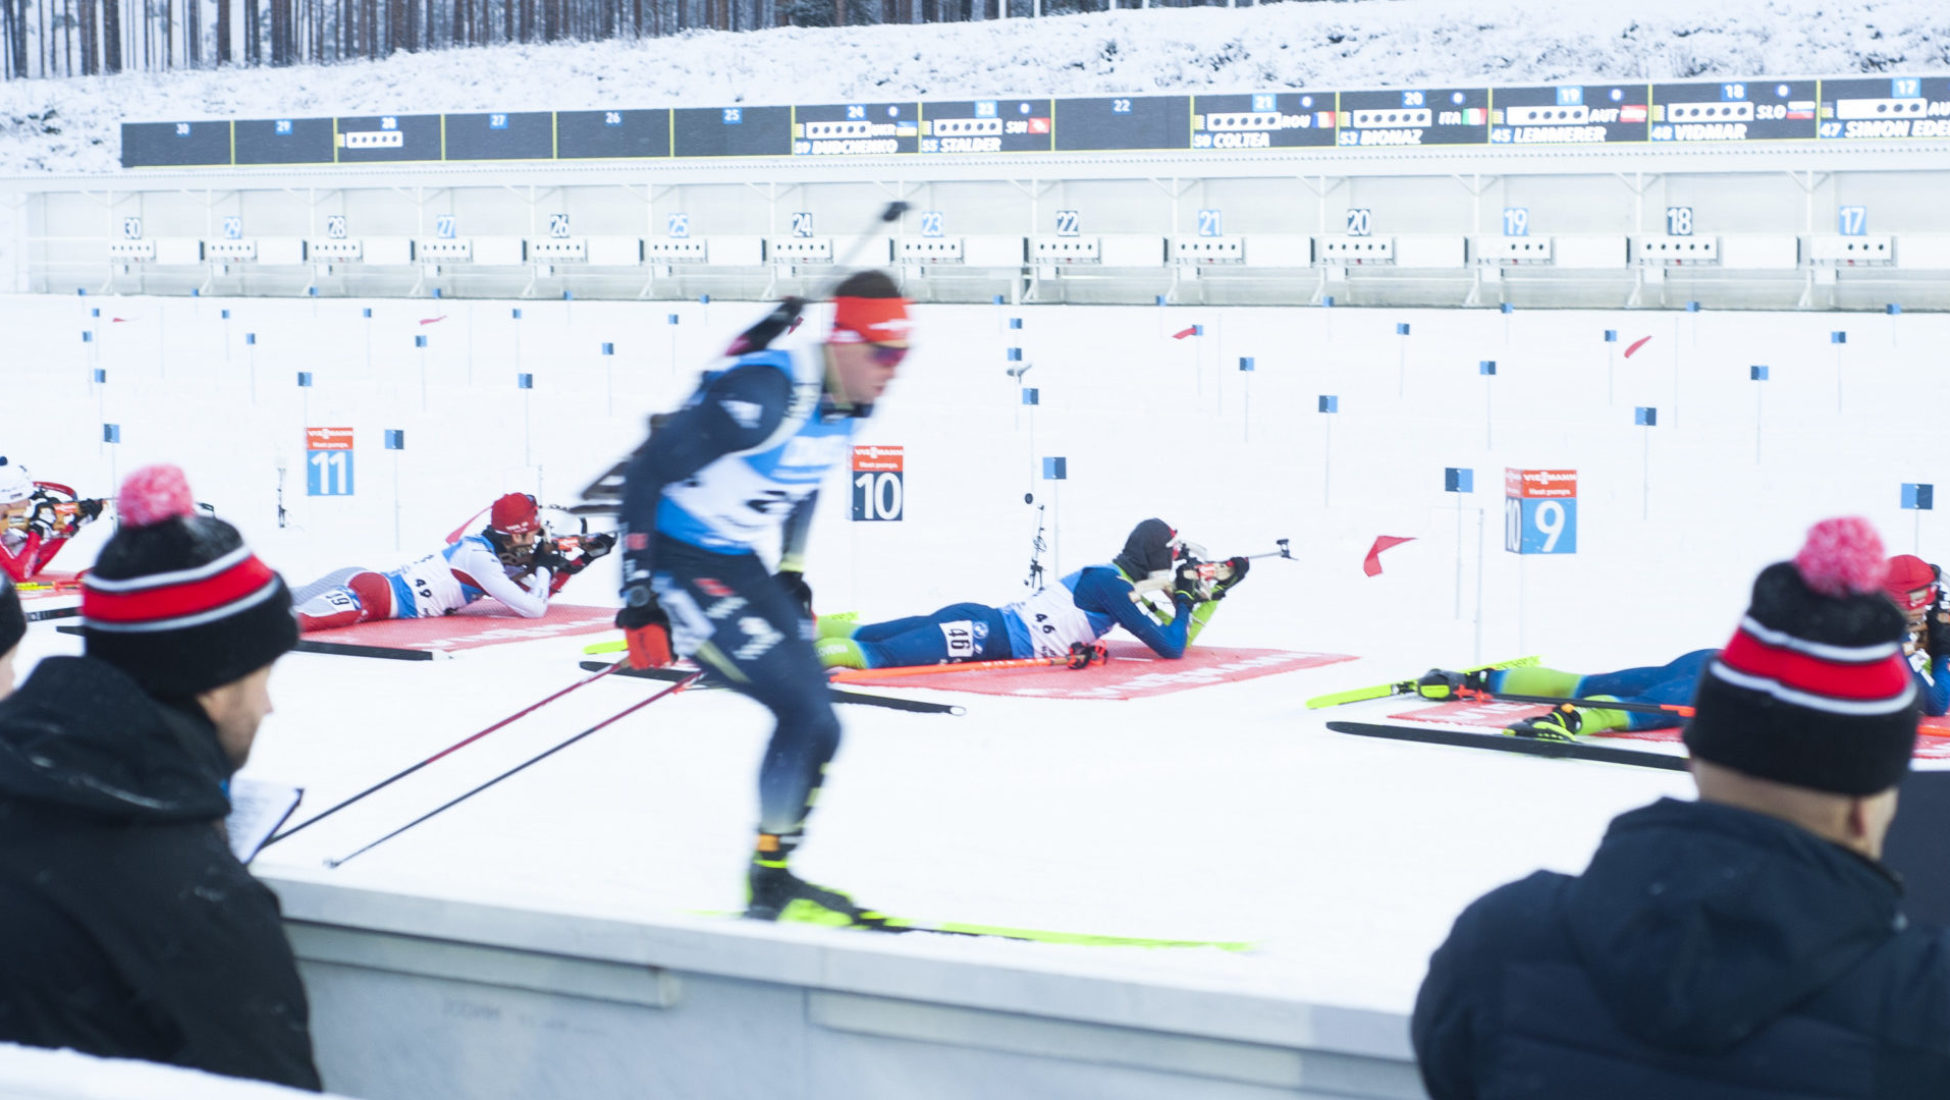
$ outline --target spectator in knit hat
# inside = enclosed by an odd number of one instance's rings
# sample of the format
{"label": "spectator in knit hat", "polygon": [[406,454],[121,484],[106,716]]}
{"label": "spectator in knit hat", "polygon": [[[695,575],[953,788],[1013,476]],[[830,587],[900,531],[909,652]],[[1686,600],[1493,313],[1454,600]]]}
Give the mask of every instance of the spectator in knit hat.
{"label": "spectator in knit hat", "polygon": [[1796,559],[1763,570],[1735,635],[1705,669],[1686,734],[1699,801],[1663,800],[1617,817],[1582,876],[1542,872],[1495,890],[1466,909],[1433,959],[1413,1012],[1412,1034],[1424,1081],[1433,1100],[1473,1097],[1662,1098],[1950,1096],[1950,932],[1904,922],[1899,882],[1878,860],[1916,737],[1917,693],[1902,652],[1904,615],[1882,590],[1884,557],[1880,540],[1865,520],[1839,519],[1817,524]]}
{"label": "spectator in knit hat", "polygon": [[285,583],[221,520],[197,515],[181,470],[155,465],[130,475],[119,498],[121,525],[84,581],[81,607],[86,656],[44,658],[0,712],[0,1041],[155,1061],[317,1090],[306,1001],[275,897],[233,857],[221,828],[229,809],[225,782],[247,757],[259,723],[271,710],[266,684],[272,664],[295,645],[297,632]]}
{"label": "spectator in knit hat", "polygon": [[26,632],[26,620],[18,592],[9,578],[0,575],[0,699],[4,699],[11,693],[16,677],[14,663],[20,643]]}

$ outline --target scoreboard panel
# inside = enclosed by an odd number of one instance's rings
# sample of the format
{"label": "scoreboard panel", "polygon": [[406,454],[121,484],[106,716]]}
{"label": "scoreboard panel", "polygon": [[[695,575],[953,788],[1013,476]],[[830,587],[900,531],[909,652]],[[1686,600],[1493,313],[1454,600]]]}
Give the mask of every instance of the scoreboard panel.
{"label": "scoreboard panel", "polygon": [[1950,77],[1923,77],[1822,80],[1819,137],[1839,140],[1950,138]]}
{"label": "scoreboard panel", "polygon": [[442,117],[438,115],[390,115],[383,116],[343,117],[336,120],[337,159],[339,163],[354,163],[436,161],[443,159],[441,132]]}
{"label": "scoreboard panel", "polygon": [[1653,142],[1751,141],[1762,140],[1814,140],[1817,136],[1818,97],[1816,80],[1668,84],[1652,86],[1652,115],[1649,138]]}
{"label": "scoreboard panel", "polygon": [[805,106],[793,108],[791,153],[796,156],[872,156],[914,153],[919,149],[921,111],[918,102]]}
{"label": "scoreboard panel", "polygon": [[1191,98],[1183,96],[1058,99],[1053,104],[1053,148],[1058,151],[1187,149],[1190,142]]}
{"label": "scoreboard panel", "polygon": [[673,155],[679,157],[757,156],[786,156],[791,150],[792,107],[727,107],[723,108],[680,108],[672,111]]}
{"label": "scoreboard panel", "polygon": [[920,152],[929,154],[1047,152],[1053,148],[1051,99],[1002,99],[921,103]]}
{"label": "scoreboard panel", "polygon": [[1643,84],[1619,84],[1492,88],[1489,140],[1492,144],[1530,145],[1541,144],[1597,144],[1647,141],[1651,86]]}
{"label": "scoreboard panel", "polygon": [[444,159],[463,160],[549,159],[554,157],[554,115],[550,112],[451,114],[444,116]]}
{"label": "scoreboard panel", "polygon": [[1336,139],[1336,93],[1291,92],[1242,95],[1202,95],[1193,97],[1190,142],[1193,149],[1227,150],[1334,146]]}
{"label": "scoreboard panel", "polygon": [[561,159],[669,157],[671,153],[671,111],[667,109],[644,110],[598,110],[557,112],[555,116],[556,134],[556,156]]}
{"label": "scoreboard panel", "polygon": [[1488,89],[1423,88],[1339,93],[1337,145],[1352,148],[1482,144],[1488,141],[1490,97]]}
{"label": "scoreboard panel", "polygon": [[333,119],[317,119],[240,120],[233,124],[235,163],[245,165],[330,163],[335,159]]}
{"label": "scoreboard panel", "polygon": [[153,166],[211,166],[232,164],[231,140],[232,124],[226,121],[198,121],[193,122],[123,123],[122,128],[122,163],[124,167]]}

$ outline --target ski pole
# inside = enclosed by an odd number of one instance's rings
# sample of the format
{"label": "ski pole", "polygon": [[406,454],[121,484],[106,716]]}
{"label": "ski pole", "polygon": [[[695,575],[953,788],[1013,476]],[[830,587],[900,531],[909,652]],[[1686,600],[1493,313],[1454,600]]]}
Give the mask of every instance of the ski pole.
{"label": "ski pole", "polygon": [[1056,656],[866,669],[837,669],[828,675],[833,682],[870,681],[885,678],[960,672],[1049,667],[1063,667],[1076,670],[1108,662],[1107,648],[1100,643],[1083,649],[1073,649],[1071,653]]}
{"label": "ski pole", "polygon": [[614,671],[618,666],[607,666],[601,671],[576,682],[401,771],[333,805],[300,823],[277,833],[265,841],[260,850],[278,842],[412,774],[467,745]]}
{"label": "ski pole", "polygon": [[659,691],[604,720],[437,807],[410,822],[338,859],[325,861],[328,868],[335,868],[426,821],[460,803],[658,700],[688,687],[704,674],[700,671]]}

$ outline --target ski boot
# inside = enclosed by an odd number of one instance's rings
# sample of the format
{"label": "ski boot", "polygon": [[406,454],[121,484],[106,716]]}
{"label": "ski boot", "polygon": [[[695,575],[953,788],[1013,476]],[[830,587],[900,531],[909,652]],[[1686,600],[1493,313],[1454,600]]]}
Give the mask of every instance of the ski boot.
{"label": "ski boot", "polygon": [[816,639],[823,640],[829,638],[850,638],[858,625],[859,612],[845,612],[817,616],[816,622]]}
{"label": "ski boot", "polygon": [[788,864],[789,855],[798,838],[760,834],[758,850],[754,853],[748,874],[748,899],[744,917],[754,920],[805,923],[833,927],[852,927],[892,932],[905,930],[891,925],[885,915],[859,907],[847,894],[806,882],[790,872]]}
{"label": "ski boot", "polygon": [[1573,742],[1583,726],[1582,716],[1576,707],[1567,703],[1556,706],[1547,714],[1521,720],[1505,728],[1504,732],[1510,736],[1561,742]]}
{"label": "ski boot", "polygon": [[1415,681],[1416,692],[1423,698],[1433,700],[1447,700],[1456,698],[1464,691],[1488,691],[1488,679],[1494,669],[1484,669],[1459,672],[1437,669],[1432,669]]}
{"label": "ski boot", "polygon": [[870,667],[864,653],[858,643],[848,637],[825,637],[815,642],[815,652],[822,666],[827,669],[838,668],[865,669]]}

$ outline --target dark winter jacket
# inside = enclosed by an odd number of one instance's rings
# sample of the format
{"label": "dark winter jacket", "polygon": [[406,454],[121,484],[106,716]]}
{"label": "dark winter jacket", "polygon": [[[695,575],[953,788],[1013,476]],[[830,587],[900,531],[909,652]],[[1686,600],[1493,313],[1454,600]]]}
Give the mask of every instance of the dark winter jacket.
{"label": "dark winter jacket", "polygon": [[0,1040],[161,1062],[312,1089],[321,1087],[309,1039],[307,1005],[275,897],[232,856],[220,828],[229,804],[223,786],[230,770],[209,720],[194,703],[159,703],[112,665],[85,657],[43,659],[18,692],[0,703]]}
{"label": "dark winter jacket", "polygon": [[1415,1007],[1412,1039],[1433,1100],[1518,1097],[1645,1100],[1879,1097],[1950,1097],[1950,933],[1935,927],[1908,927],[1899,912],[1900,886],[1881,866],[1787,822],[1723,805],[1665,800],[1617,817],[1586,872],[1578,878],[1543,872],[1493,891],[1466,909],[1432,962]]}

